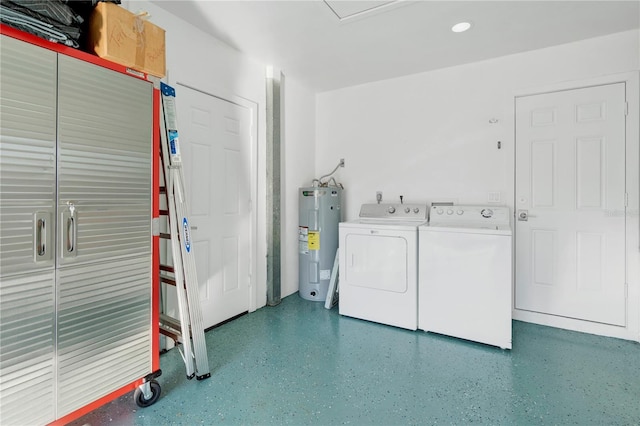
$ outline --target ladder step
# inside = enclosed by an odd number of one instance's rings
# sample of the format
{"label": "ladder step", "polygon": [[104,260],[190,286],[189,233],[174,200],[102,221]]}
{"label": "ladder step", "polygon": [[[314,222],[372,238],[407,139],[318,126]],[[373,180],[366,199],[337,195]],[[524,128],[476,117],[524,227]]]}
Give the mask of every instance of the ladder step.
{"label": "ladder step", "polygon": [[163,283],[170,284],[168,285],[176,286],[176,282],[175,279],[168,277],[164,275],[160,275],[160,281]]}
{"label": "ladder step", "polygon": [[181,330],[181,324],[179,320],[163,313],[161,313],[159,317],[160,323],[163,326],[177,330]]}
{"label": "ladder step", "polygon": [[165,239],[169,240],[171,239],[171,235],[168,233],[160,233],[159,236],[161,239]]}
{"label": "ladder step", "polygon": [[[160,333],[170,338],[179,343],[183,343],[182,331],[181,333],[182,328],[181,324],[179,320],[168,315],[161,313],[159,319],[159,329]],[[188,327],[189,333],[191,333],[191,329],[192,328]]]}
{"label": "ladder step", "polygon": [[173,266],[166,265],[162,264],[160,264],[159,267],[161,271],[169,272],[174,273],[175,271]]}
{"label": "ladder step", "polygon": [[161,209],[160,211],[159,209],[159,214],[163,216],[169,216],[169,210],[167,210]]}
{"label": "ladder step", "polygon": [[165,194],[167,193],[166,188],[165,186],[160,186],[159,189],[159,193],[161,194]]}
{"label": "ladder step", "polygon": [[159,329],[159,333],[167,337],[171,338],[174,342],[178,343],[182,343],[182,336],[174,330],[166,329],[160,323]]}

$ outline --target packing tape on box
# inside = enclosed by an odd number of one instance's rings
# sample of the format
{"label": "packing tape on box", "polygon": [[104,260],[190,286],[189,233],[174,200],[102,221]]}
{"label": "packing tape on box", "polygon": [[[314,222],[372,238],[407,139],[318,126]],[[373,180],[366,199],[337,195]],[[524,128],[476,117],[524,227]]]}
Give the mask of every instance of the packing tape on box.
{"label": "packing tape on box", "polygon": [[145,36],[144,32],[145,22],[142,18],[141,14],[137,14],[134,20],[134,26],[136,34],[136,48],[135,63],[137,66],[144,67],[145,61]]}

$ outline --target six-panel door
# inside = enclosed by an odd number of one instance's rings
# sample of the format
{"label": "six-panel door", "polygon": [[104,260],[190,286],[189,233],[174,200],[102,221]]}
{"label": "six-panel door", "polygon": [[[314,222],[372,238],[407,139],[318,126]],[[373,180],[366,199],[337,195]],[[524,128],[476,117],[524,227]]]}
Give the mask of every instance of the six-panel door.
{"label": "six-panel door", "polygon": [[[626,325],[625,259],[625,83],[618,83],[521,97],[516,99],[516,247],[516,267],[515,307],[519,309],[619,326]],[[520,217],[518,211],[526,211],[529,217]]]}

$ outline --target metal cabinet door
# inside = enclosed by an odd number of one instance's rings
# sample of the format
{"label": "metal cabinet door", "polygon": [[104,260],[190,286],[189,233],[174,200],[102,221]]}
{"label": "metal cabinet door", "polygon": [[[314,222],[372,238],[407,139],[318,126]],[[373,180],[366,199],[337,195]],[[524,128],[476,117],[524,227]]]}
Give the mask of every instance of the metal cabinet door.
{"label": "metal cabinet door", "polygon": [[153,116],[152,83],[72,58],[60,55],[59,61],[58,200],[59,240],[58,266],[127,258],[151,253],[151,203]]}
{"label": "metal cabinet door", "polygon": [[56,155],[56,54],[4,35],[0,39],[0,83],[2,90],[0,96],[0,382],[0,424],[47,424],[55,419],[54,364],[55,285],[54,260]]}
{"label": "metal cabinet door", "polygon": [[1,74],[0,133],[0,272],[2,276],[27,273],[31,271],[49,269],[53,266],[54,248],[52,243],[55,227],[54,223],[56,176],[56,54],[3,35],[0,53],[2,68]]}
{"label": "metal cabinet door", "polygon": [[151,83],[72,58],[59,55],[58,145],[58,205],[57,336],[57,416],[62,417],[142,377],[151,372],[151,297],[151,258],[153,103],[153,88]]}

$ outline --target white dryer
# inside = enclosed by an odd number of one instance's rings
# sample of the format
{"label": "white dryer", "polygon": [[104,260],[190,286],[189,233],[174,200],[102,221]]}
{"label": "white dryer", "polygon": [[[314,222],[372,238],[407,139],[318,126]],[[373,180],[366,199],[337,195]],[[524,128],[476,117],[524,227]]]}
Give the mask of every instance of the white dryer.
{"label": "white dryer", "polygon": [[339,223],[339,313],[343,315],[412,330],[417,330],[418,238],[418,225],[426,222],[428,213],[427,204],[363,204],[360,211],[360,220]]}
{"label": "white dryer", "polygon": [[512,236],[508,207],[460,206],[431,206],[428,225],[419,227],[419,329],[510,349],[512,345]]}

